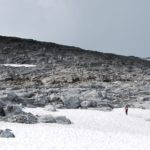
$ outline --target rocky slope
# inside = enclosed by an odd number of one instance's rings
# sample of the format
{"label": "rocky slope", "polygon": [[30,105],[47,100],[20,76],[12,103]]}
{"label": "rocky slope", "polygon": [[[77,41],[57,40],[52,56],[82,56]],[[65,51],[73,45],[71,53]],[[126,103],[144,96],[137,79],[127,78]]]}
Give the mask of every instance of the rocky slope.
{"label": "rocky slope", "polygon": [[[131,56],[130,57],[85,50],[79,48],[68,46],[60,45],[53,43],[41,42],[13,37],[6,37],[0,36],[0,100],[6,105],[13,100],[13,103],[21,104],[30,107],[34,107],[39,106],[43,107],[46,105],[51,105],[57,108],[96,108],[105,110],[105,108],[108,110],[114,107],[121,107],[128,103],[129,103],[134,107],[149,108],[150,98],[150,61]],[[30,64],[37,65],[34,67],[15,67],[5,66],[2,64]]]}

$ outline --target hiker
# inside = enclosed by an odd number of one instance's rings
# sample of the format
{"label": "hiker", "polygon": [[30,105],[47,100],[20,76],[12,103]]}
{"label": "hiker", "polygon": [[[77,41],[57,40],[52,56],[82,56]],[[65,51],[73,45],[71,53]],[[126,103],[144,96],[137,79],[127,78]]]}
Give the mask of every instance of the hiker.
{"label": "hiker", "polygon": [[128,115],[128,110],[129,106],[128,103],[125,107],[125,114]]}

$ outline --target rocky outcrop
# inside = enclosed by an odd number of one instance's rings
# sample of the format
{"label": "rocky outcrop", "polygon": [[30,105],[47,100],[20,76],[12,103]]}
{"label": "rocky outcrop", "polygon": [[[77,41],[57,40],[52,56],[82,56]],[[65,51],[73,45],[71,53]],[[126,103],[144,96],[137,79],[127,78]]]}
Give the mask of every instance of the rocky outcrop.
{"label": "rocky outcrop", "polygon": [[69,119],[64,116],[59,116],[55,118],[56,122],[56,123],[61,124],[71,124],[72,123]]}
{"label": "rocky outcrop", "polygon": [[7,121],[10,122],[12,122],[15,123],[13,122],[18,123],[33,124],[38,122],[38,121],[37,117],[30,113],[22,113],[24,114],[13,115],[8,117]]}
{"label": "rocky outcrop", "polygon": [[[43,123],[50,123],[67,124],[71,124],[71,121],[67,118],[64,116],[60,116],[54,117],[51,115],[36,116],[31,113],[24,112],[20,106],[18,105],[12,105],[10,104],[8,105],[7,106],[3,108],[4,113],[5,114],[0,116],[0,120],[3,121],[15,123],[33,124],[40,122]],[[49,104],[48,109],[50,106]],[[51,111],[53,111],[52,109]]]}
{"label": "rocky outcrop", "polygon": [[10,129],[5,129],[7,130],[0,130],[0,137],[3,138],[14,138],[15,136],[11,131]]}
{"label": "rocky outcrop", "polygon": [[52,123],[65,124],[71,124],[71,121],[67,118],[64,116],[60,116],[54,117],[51,115],[45,115],[43,116],[39,116],[39,122],[44,123]]}
{"label": "rocky outcrop", "polygon": [[39,116],[39,122],[44,123],[56,123],[56,122],[55,118],[51,115],[46,115],[42,116]]}
{"label": "rocky outcrop", "polygon": [[12,122],[18,123],[33,124],[38,122],[38,121],[37,117],[30,113],[28,113],[24,112],[20,106],[18,105],[9,104],[7,105],[4,107],[3,106],[4,115],[1,115],[0,118],[1,121]]}

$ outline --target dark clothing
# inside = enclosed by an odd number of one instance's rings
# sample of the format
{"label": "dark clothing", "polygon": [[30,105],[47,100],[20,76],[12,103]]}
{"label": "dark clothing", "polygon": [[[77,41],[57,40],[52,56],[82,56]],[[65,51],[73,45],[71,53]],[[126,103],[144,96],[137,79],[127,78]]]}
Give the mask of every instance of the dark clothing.
{"label": "dark clothing", "polygon": [[125,114],[128,115],[128,107],[130,106],[126,105],[125,108]]}
{"label": "dark clothing", "polygon": [[5,112],[3,108],[4,107],[0,107],[0,116],[5,116]]}
{"label": "dark clothing", "polygon": [[125,111],[126,115],[128,115],[128,108],[126,108]]}

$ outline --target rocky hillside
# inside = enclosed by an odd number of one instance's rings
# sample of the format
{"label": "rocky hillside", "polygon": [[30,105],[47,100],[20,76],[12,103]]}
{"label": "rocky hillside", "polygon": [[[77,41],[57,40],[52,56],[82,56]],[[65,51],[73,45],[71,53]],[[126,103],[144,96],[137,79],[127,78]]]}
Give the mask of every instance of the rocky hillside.
{"label": "rocky hillside", "polygon": [[138,68],[143,68],[150,67],[150,63],[147,62],[142,59],[135,57],[128,57],[111,54],[101,53],[102,52],[89,51],[74,47],[55,44],[56,43],[39,42],[34,40],[30,40],[13,37],[6,37],[0,36],[0,63],[8,63],[31,64],[46,65],[47,67],[60,65],[64,67],[65,68],[69,67],[73,67],[73,66],[77,68],[80,67],[88,68],[92,67],[99,67],[103,65],[108,65],[129,67],[134,66]]}
{"label": "rocky hillside", "polygon": [[[74,47],[55,44],[56,43],[41,42],[13,37],[6,37],[0,36],[0,97],[0,101],[5,107],[8,103],[21,104],[30,107],[36,107],[38,106],[43,107],[47,105],[51,105],[57,108],[80,108],[78,107],[87,108],[102,108],[109,110],[115,107],[121,107],[128,103],[133,107],[150,108],[150,61],[131,56],[123,56],[92,51],[85,50]],[[6,66],[3,64],[29,64],[36,65],[33,67],[16,67]]]}
{"label": "rocky hillside", "polygon": [[87,81],[105,81],[103,82],[120,81],[133,80],[141,77],[142,75],[149,74],[150,62],[136,57],[131,56],[129,57],[112,54],[108,54],[99,52],[84,50],[79,48],[68,46],[59,45],[54,43],[40,42],[32,40],[28,40],[14,37],[6,37],[0,36],[0,64],[34,64],[38,66],[34,68],[21,68],[15,69],[17,68],[7,67],[1,66],[0,71],[0,81],[10,81],[9,83],[17,81],[20,85],[23,82],[27,82],[30,84],[64,84],[80,82]]}

